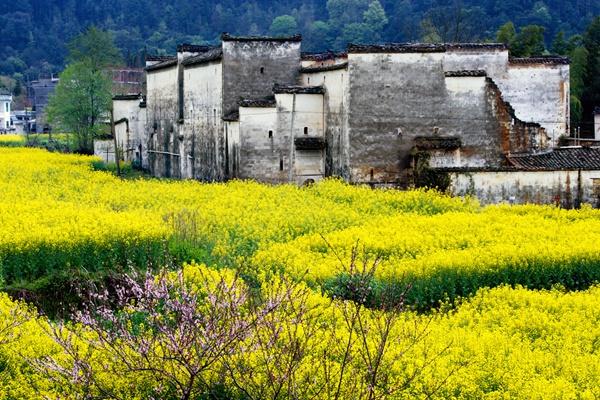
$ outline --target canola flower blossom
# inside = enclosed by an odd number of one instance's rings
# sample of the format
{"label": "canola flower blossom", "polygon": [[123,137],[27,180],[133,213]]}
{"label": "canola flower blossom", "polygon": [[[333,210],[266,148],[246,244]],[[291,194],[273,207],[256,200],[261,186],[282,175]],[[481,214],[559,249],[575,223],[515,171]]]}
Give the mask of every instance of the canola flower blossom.
{"label": "canola flower blossom", "polygon": [[[280,331],[283,348],[302,342],[307,349],[294,372],[294,379],[311,398],[331,398],[321,388],[330,385],[320,373],[339,374],[344,344],[352,338],[342,312],[357,306],[328,294],[339,292],[353,248],[359,248],[364,258],[381,260],[373,278],[373,288],[403,288],[410,283],[406,305],[428,312],[405,311],[392,331],[385,361],[386,380],[404,383],[392,394],[377,386],[377,398],[404,399],[462,399],[485,398],[559,399],[567,398],[590,399],[599,398],[600,288],[593,284],[600,279],[600,257],[595,250],[600,236],[600,212],[592,209],[568,210],[533,205],[480,207],[474,200],[452,198],[429,191],[372,190],[328,180],[304,189],[289,185],[269,186],[243,181],[212,184],[150,180],[127,181],[92,169],[93,157],[55,154],[36,149],[0,148],[0,266],[3,286],[14,288],[39,285],[57,275],[77,272],[127,271],[130,267],[162,266],[172,257],[178,263],[195,259],[210,266],[192,263],[183,266],[188,286],[199,285],[205,274],[231,283],[236,270],[268,294],[282,273],[315,290],[305,292],[311,330],[293,320]],[[0,294],[0,398],[87,398],[102,395],[77,385],[84,373],[51,335],[56,325],[27,305]],[[97,373],[98,382],[122,398],[141,399],[151,397],[156,383],[151,373],[125,374],[119,360],[98,343],[98,334],[81,325],[66,325],[61,334],[76,341],[77,351]],[[217,359],[204,377],[234,389],[252,371],[255,382],[243,388],[254,398],[275,397],[273,392],[252,392],[271,378],[270,356],[257,350],[257,342],[250,339],[228,358]],[[352,354],[340,399],[353,399],[355,379],[366,375],[361,351]],[[31,360],[55,360],[54,375],[32,367]],[[378,328],[387,311],[372,311],[364,322]],[[365,338],[366,347],[374,349],[379,329],[371,329]],[[76,372],[67,382],[58,380],[60,370]],[[420,327],[427,330],[421,341],[410,342]],[[255,338],[273,338],[272,331],[258,331]],[[290,305],[279,314],[281,321],[296,308]],[[180,366],[171,366],[165,357],[165,370],[180,370]],[[222,369],[228,365],[237,367],[223,376]],[[123,348],[127,354],[138,350]]]}

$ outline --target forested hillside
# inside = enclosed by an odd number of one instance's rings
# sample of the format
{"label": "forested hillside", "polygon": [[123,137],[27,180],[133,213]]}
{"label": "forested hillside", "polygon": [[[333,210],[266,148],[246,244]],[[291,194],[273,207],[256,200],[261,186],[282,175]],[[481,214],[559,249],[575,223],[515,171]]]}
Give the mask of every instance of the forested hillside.
{"label": "forested hillside", "polygon": [[34,77],[41,73],[57,72],[63,69],[67,41],[90,24],[112,31],[127,63],[139,65],[145,53],[172,53],[177,42],[215,42],[222,31],[237,34],[285,34],[291,32],[301,32],[305,39],[304,47],[308,51],[343,48],[346,42],[405,41],[479,41],[495,39],[498,27],[511,20],[517,28],[533,24],[543,26],[546,43],[548,48],[557,33],[562,30],[566,37],[582,32],[595,15],[600,15],[600,0],[456,0],[452,2],[440,0],[289,0],[284,2],[272,0],[175,0],[166,2],[157,0],[20,0],[0,2],[0,75],[26,74]]}

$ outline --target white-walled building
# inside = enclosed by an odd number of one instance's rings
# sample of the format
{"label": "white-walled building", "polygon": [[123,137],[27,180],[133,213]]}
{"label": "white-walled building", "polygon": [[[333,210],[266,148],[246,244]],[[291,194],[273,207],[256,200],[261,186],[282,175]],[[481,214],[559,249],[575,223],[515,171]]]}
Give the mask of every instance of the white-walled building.
{"label": "white-walled building", "polygon": [[0,131],[6,132],[12,129],[11,118],[12,96],[8,91],[0,91]]}
{"label": "white-walled building", "polygon": [[234,37],[224,34],[220,46],[179,45],[176,56],[148,60],[147,69],[147,101],[145,129],[138,136],[142,165],[158,176],[214,181],[249,179],[272,183],[309,183],[333,175],[349,182],[381,186],[407,187],[424,185],[448,188],[456,194],[474,194],[484,202],[510,201],[573,204],[600,201],[600,148],[556,148],[559,137],[569,133],[569,59],[556,56],[513,58],[505,45],[483,43],[350,45],[345,53],[301,54],[299,37]]}

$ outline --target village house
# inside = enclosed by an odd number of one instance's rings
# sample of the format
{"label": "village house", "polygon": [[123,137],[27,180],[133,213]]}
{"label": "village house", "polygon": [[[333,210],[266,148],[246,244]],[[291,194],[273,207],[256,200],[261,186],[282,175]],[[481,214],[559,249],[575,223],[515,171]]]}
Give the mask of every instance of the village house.
{"label": "village house", "polygon": [[11,118],[11,112],[12,96],[10,92],[4,90],[0,90],[0,132],[4,133],[12,129]]}
{"label": "village house", "polygon": [[[115,120],[126,117],[129,121],[128,136],[133,145],[126,145],[144,167],[157,176],[214,181],[233,179],[253,179],[264,182],[306,184],[334,175],[349,182],[383,186],[406,187],[423,184],[436,185],[457,194],[473,194],[485,202],[528,202],[574,204],[582,201],[597,203],[600,175],[600,148],[557,147],[560,139],[569,133],[569,59],[561,57],[512,58],[503,44],[413,44],[349,45],[345,53],[301,54],[301,37],[237,37],[224,34],[219,46],[180,45],[175,56],[148,58],[146,73],[147,98],[115,99],[115,111],[128,101],[133,105],[125,115],[115,113]],[[139,127],[145,118],[145,130]]]}

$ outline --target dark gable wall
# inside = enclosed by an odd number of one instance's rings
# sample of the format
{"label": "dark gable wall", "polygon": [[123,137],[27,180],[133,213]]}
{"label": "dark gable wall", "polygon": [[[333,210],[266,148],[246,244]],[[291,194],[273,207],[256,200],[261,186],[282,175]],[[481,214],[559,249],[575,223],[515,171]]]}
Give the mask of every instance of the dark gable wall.
{"label": "dark gable wall", "polygon": [[225,40],[223,42],[223,115],[236,111],[240,100],[245,99],[272,96],[274,83],[287,85],[296,84],[299,77],[301,44],[299,40],[285,41],[253,40]]}

